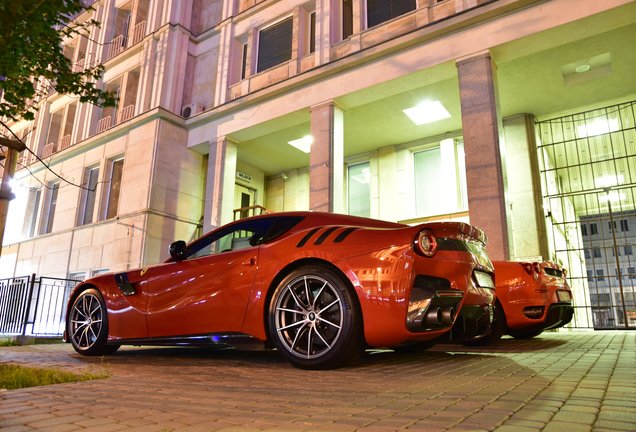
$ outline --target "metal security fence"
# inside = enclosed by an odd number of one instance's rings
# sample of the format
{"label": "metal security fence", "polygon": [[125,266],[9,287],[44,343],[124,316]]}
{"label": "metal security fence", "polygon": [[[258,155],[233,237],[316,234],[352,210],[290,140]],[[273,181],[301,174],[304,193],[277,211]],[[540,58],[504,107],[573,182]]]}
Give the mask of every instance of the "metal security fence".
{"label": "metal security fence", "polygon": [[71,290],[79,281],[71,279],[66,279],[47,277],[38,277],[34,275],[4,279],[0,279],[0,336],[59,336],[63,334],[65,322],[66,306]]}

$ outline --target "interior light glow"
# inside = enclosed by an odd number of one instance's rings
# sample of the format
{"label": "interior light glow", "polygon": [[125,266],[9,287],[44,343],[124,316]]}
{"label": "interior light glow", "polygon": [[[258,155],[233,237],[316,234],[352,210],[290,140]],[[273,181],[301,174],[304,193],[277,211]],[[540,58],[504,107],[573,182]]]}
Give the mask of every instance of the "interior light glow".
{"label": "interior light glow", "polygon": [[311,135],[307,135],[303,137],[295,140],[289,141],[288,140],[288,144],[307,154],[310,153],[310,149],[311,145],[313,142],[313,138]]}
{"label": "interior light glow", "polygon": [[616,186],[624,183],[624,176],[621,174],[614,175],[607,175],[595,178],[594,183],[596,188],[606,188]]}
{"label": "interior light glow", "polygon": [[608,192],[610,193],[600,195],[599,197],[600,201],[605,202],[616,203],[627,200],[626,199],[626,197],[625,193],[621,192],[613,191]]}
{"label": "interior light glow", "polygon": [[591,68],[592,67],[588,64],[584,63],[577,66],[576,65],[575,72],[579,73],[583,73],[589,71]]}
{"label": "interior light glow", "polygon": [[612,118],[607,119],[603,118],[597,118],[585,124],[577,125],[577,135],[582,138],[611,133],[619,130],[618,119]]}
{"label": "interior light glow", "polygon": [[439,101],[432,101],[430,102],[423,102],[413,107],[402,110],[416,125],[421,125],[452,117],[450,114]]}

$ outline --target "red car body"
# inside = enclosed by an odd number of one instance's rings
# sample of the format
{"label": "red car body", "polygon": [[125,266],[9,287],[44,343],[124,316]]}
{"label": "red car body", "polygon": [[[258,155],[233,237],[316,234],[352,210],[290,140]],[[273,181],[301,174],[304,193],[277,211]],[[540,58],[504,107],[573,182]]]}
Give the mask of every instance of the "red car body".
{"label": "red car body", "polygon": [[526,262],[494,261],[497,299],[493,329],[495,336],[506,334],[519,338],[531,338],[546,330],[564,326],[572,320],[574,311],[572,304],[572,292],[565,278],[567,272],[560,266],[550,262]]}
{"label": "red car body", "polygon": [[459,310],[487,302],[476,280],[492,279],[493,267],[484,249],[485,235],[479,230],[464,223],[432,223],[413,227],[395,223],[330,213],[290,212],[257,216],[233,222],[209,233],[186,246],[184,242],[175,242],[171,247],[171,258],[159,265],[115,274],[101,275],[82,283],[73,291],[68,304],[66,337],[80,354],[97,355],[113,352],[120,344],[153,345],[232,343],[233,339],[253,339],[274,345],[296,366],[308,368],[336,367],[349,361],[365,346],[389,347],[411,342],[431,340],[449,331]]}

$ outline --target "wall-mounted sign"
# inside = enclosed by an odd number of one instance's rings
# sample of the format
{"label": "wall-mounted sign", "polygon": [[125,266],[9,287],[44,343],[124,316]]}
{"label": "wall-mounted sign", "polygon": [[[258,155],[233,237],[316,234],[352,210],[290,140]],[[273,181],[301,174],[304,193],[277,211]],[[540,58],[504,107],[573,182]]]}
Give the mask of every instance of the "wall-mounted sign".
{"label": "wall-mounted sign", "polygon": [[236,178],[248,182],[252,182],[252,176],[251,176],[248,174],[243,172],[237,171],[236,174]]}

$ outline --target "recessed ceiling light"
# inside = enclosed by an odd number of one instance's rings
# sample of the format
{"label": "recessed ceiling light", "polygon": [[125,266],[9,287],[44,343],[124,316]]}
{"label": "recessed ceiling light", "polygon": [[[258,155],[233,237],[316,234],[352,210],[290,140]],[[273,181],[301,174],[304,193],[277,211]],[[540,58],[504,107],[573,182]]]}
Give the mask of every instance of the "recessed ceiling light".
{"label": "recessed ceiling light", "polygon": [[577,66],[576,65],[575,72],[579,73],[583,73],[589,71],[591,67],[589,64],[584,63]]}
{"label": "recessed ceiling light", "polygon": [[416,125],[420,125],[430,123],[451,117],[449,113],[439,101],[433,101],[429,102],[423,102],[413,107],[402,110]]}
{"label": "recessed ceiling light", "polygon": [[289,141],[288,140],[288,144],[307,154],[310,153],[310,149],[311,145],[313,142],[313,138],[311,135],[307,135],[303,137],[295,140]]}

